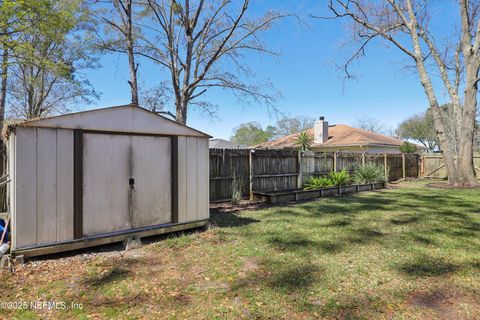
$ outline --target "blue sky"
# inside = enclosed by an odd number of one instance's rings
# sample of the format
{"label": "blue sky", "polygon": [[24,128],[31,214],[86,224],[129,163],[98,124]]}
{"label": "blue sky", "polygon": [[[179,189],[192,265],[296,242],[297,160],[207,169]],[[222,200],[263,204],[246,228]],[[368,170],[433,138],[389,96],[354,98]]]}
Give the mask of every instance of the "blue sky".
{"label": "blue sky", "polygon": [[[270,79],[282,96],[276,106],[284,112],[292,116],[301,115],[316,117],[323,115],[332,124],[352,124],[356,118],[368,117],[377,119],[391,129],[395,129],[399,122],[411,115],[424,111],[429,104],[413,70],[404,70],[405,57],[395,49],[380,45],[374,45],[369,48],[365,57],[356,64],[354,70],[358,76],[358,80],[345,82],[342,73],[335,65],[342,62],[352,49],[342,45],[349,38],[345,25],[340,21],[310,19],[307,14],[327,14],[325,1],[290,1],[258,0],[253,2],[255,6],[252,14],[260,14],[264,9],[285,10],[294,10],[304,15],[307,25],[300,23],[294,19],[287,19],[277,25],[264,36],[265,43],[272,49],[281,52],[280,57],[262,56],[255,54],[247,54],[243,60],[255,73],[255,79],[260,82],[266,79]],[[216,137],[227,138],[231,136],[233,128],[244,122],[257,121],[264,126],[275,123],[276,118],[264,105],[242,104],[230,93],[219,90],[208,92],[208,100],[218,106],[218,111],[213,119],[197,111],[190,111],[187,124]],[[130,99],[126,58],[118,55],[108,55],[101,59],[102,68],[88,72],[87,76],[97,90],[102,93],[100,100],[88,108],[94,108],[128,103]],[[166,71],[146,61],[140,61],[139,77],[143,86],[150,86],[167,78]]]}

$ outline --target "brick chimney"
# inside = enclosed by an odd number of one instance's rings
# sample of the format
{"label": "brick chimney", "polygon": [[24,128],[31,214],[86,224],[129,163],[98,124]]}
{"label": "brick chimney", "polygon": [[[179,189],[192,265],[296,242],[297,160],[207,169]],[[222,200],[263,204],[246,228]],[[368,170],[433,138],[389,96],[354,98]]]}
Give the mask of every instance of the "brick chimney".
{"label": "brick chimney", "polygon": [[322,115],[314,124],[314,143],[316,144],[320,144],[325,143],[328,139],[328,123]]}

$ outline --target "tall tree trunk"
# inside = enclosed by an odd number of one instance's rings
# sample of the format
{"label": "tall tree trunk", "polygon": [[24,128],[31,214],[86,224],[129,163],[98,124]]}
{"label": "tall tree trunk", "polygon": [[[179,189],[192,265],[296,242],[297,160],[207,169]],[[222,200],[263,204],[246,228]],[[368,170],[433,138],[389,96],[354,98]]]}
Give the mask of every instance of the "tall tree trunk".
{"label": "tall tree trunk", "polygon": [[134,56],[133,52],[133,48],[130,47],[128,51],[129,64],[130,72],[130,79],[128,82],[131,88],[131,103],[137,105],[139,104],[138,99],[138,90],[137,75],[138,65],[136,65]]}
{"label": "tall tree trunk", "polygon": [[475,130],[475,123],[477,107],[477,97],[478,89],[477,85],[478,69],[478,61],[470,61],[469,66],[467,63],[466,82],[463,112],[459,136],[459,149],[457,162],[458,180],[453,182],[457,187],[479,186],[480,184],[476,179],[474,161],[474,150],[473,150]]}
{"label": "tall tree trunk", "polygon": [[[3,50],[1,65],[1,73],[0,96],[0,133],[3,129],[5,117],[6,97],[7,90],[8,72],[8,60],[9,58],[8,51],[5,47]],[[2,148],[3,150],[3,143],[1,143]]]}
{"label": "tall tree trunk", "polygon": [[456,145],[460,144],[460,151],[457,157],[457,152],[453,152],[449,145],[447,127],[433,87],[432,81],[426,68],[421,46],[420,39],[419,25],[414,11],[412,1],[408,0],[406,2],[410,23],[406,25],[410,31],[410,35],[412,39],[413,52],[420,81],[424,89],[429,101],[439,144],[443,152],[448,176],[450,184],[454,187],[461,187],[478,186],[475,176],[473,162],[473,131],[475,119],[475,114],[471,115],[471,109],[476,110],[476,99],[477,89],[469,81],[471,77],[474,64],[473,56],[465,57],[467,72],[466,77],[467,81],[465,92],[465,104],[462,114],[458,105],[452,107],[457,108],[455,114],[455,126],[462,126],[458,129],[460,132],[460,137],[455,133]]}
{"label": "tall tree trunk", "polygon": [[132,0],[127,0],[126,3],[125,12],[127,20],[127,39],[128,55],[130,74],[130,79],[128,82],[131,88],[131,103],[137,105],[139,104],[138,99],[138,87],[137,76],[138,66],[135,61],[134,50],[134,44],[132,30]]}
{"label": "tall tree trunk", "polygon": [[[5,118],[6,96],[7,92],[8,70],[8,64],[9,56],[8,51],[5,45],[4,46],[2,55],[1,66],[1,72],[0,95],[0,133],[4,132],[3,131]],[[6,147],[2,139],[0,139],[0,158],[1,164],[0,162],[1,170],[0,175],[5,175],[6,173],[5,161],[6,157]],[[0,202],[3,208],[5,205],[5,199],[1,198]]]}
{"label": "tall tree trunk", "polygon": [[186,125],[187,120],[187,116],[188,100],[186,99],[182,96],[183,97],[179,100],[178,98],[176,101],[176,114],[175,121],[181,124]]}

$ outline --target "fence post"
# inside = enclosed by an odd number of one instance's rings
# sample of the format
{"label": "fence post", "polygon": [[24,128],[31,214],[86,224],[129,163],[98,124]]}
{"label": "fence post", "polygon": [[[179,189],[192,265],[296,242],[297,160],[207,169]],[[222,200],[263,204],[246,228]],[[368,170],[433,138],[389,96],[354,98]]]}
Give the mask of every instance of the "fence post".
{"label": "fence post", "polygon": [[250,149],[249,152],[249,199],[252,200],[253,200],[253,154],[254,150]]}
{"label": "fence post", "polygon": [[334,166],[333,171],[336,172],[337,170],[337,152],[334,152],[333,155],[334,156],[333,161],[333,168]]}
{"label": "fence post", "polygon": [[302,178],[303,180],[302,174],[303,176],[302,167],[302,151],[298,151],[297,154],[297,188],[302,188]]}
{"label": "fence post", "polygon": [[424,158],[425,156],[423,155],[421,156],[419,156],[419,161],[418,159],[419,164],[418,173],[418,177],[421,178],[424,176]]}
{"label": "fence post", "polygon": [[387,160],[387,155],[388,154],[384,153],[384,172],[385,178],[388,182],[388,175]]}
{"label": "fence post", "polygon": [[406,163],[405,154],[402,154],[402,176],[404,180],[406,177]]}

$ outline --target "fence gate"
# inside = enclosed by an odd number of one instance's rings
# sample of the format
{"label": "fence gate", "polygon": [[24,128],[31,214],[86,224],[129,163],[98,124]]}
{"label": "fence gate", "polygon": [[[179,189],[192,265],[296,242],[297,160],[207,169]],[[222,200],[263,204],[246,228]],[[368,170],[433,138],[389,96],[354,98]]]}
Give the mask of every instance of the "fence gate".
{"label": "fence gate", "polygon": [[[421,176],[425,178],[433,178],[446,179],[448,176],[445,162],[443,156],[439,154],[440,155],[426,155],[422,156],[422,163]],[[480,178],[480,155],[474,155],[474,165],[478,180]]]}

